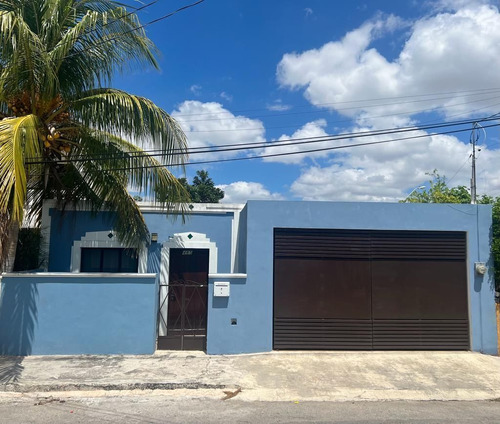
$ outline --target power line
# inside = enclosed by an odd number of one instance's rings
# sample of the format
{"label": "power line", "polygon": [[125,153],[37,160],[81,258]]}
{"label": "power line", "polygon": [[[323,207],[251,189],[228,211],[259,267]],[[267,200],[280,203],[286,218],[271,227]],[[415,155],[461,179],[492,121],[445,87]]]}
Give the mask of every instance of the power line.
{"label": "power line", "polygon": [[[370,105],[356,106],[341,108],[336,108],[335,111],[342,111],[355,110],[380,107],[385,106],[398,106],[403,104],[418,103],[440,100],[445,100],[453,98],[453,96],[449,97],[437,97],[429,99],[425,99],[413,100],[402,102],[382,103]],[[278,117],[316,113],[326,113],[331,112],[328,110],[321,111],[292,112],[269,114],[255,115],[247,118],[251,119],[260,118]],[[232,116],[233,117],[208,118],[206,119],[182,120],[187,124],[198,122],[223,121],[229,121],[241,119],[240,117]],[[485,101],[497,98],[499,96],[495,96],[479,100],[477,101]],[[222,113],[227,113],[234,114],[228,110],[227,112],[222,112],[211,114],[214,115],[218,115]],[[178,117],[182,115],[175,115]]]}
{"label": "power line", "polygon": [[460,167],[447,182],[448,185],[458,174],[464,167],[468,162],[471,157],[471,155],[470,153],[467,157],[467,158],[463,164]]}
{"label": "power line", "polygon": [[[407,115],[413,115],[431,111],[428,109],[419,109],[415,110],[402,112],[382,115],[376,115],[357,117],[366,120],[396,116]],[[249,131],[262,131],[263,128],[240,128],[238,129],[203,130],[187,130],[188,133],[201,133],[224,132]],[[472,113],[500,105],[500,103],[495,103],[487,106],[463,113],[447,116],[450,117],[454,117]],[[432,109],[432,111],[470,104],[470,102],[465,102],[463,103],[459,103],[449,104],[445,106],[440,106]],[[300,128],[305,125],[297,125],[295,126],[282,126],[266,127],[265,130],[272,129]],[[340,123],[351,122],[357,118],[352,118],[350,119],[346,119],[333,121],[329,121],[329,124],[336,124]],[[490,97],[477,100],[474,102],[483,102],[491,100],[496,100],[500,98],[500,96],[496,96],[494,97]],[[178,120],[182,123],[189,125],[191,121]],[[319,113],[328,113],[331,111],[315,111]],[[174,118],[176,119],[180,115],[175,114]],[[213,121],[218,121],[218,119],[214,117]],[[251,119],[253,118],[245,117],[247,119]],[[435,122],[435,120],[427,122]]]}
{"label": "power line", "polygon": [[[85,156],[56,161],[58,164],[94,161],[113,159],[117,160],[159,156],[170,156],[215,153],[234,151],[274,148],[279,147],[292,147],[298,145],[330,141],[338,141],[349,139],[387,135],[409,132],[449,127],[453,126],[470,124],[479,120],[464,121],[425,126],[398,128],[334,135],[330,135],[311,137],[305,137],[274,142],[240,143],[224,145],[209,149],[205,147],[192,148],[187,150],[177,149],[173,151],[166,153],[159,149],[123,152],[124,156],[110,155]],[[43,164],[55,162],[45,159],[41,160],[26,161],[27,165]],[[453,130],[449,132],[441,133],[436,134],[445,134],[466,131],[467,129],[462,130]],[[486,122],[495,118],[485,118],[480,122]],[[416,137],[429,137],[433,134],[425,134]],[[130,158],[124,155],[131,154]]]}
{"label": "power line", "polygon": [[[408,140],[429,137],[440,135],[445,135],[460,132],[470,131],[470,129],[463,129],[459,130],[453,130],[432,134],[431,135],[427,134],[401,138],[386,140],[361,143],[323,148],[315,149],[304,151],[291,152],[251,156],[225,159],[190,162],[182,164],[184,166],[205,164],[229,162],[265,158],[285,156],[289,156],[299,154],[316,153],[316,152],[336,150],[345,149],[355,147],[374,145],[390,143],[398,141]],[[165,165],[160,164],[158,165],[152,165],[132,167],[106,169],[102,171],[127,171],[137,169],[142,169],[146,168],[150,169],[155,168],[165,167]],[[500,124],[495,124],[491,125],[485,126],[483,128],[496,127],[500,126]]]}
{"label": "power line", "polygon": [[115,36],[99,42],[90,47],[86,48],[74,53],[68,55],[64,58],[68,58],[79,55],[84,52],[92,49],[97,46],[112,42],[121,37],[128,34],[145,28],[151,25],[166,19],[182,11],[194,7],[206,0],[199,0],[195,2],[187,5],[186,5],[158,18],[152,20],[144,24],[138,26],[131,29],[118,34]]}
{"label": "power line", "polygon": [[[482,119],[466,120],[440,123],[436,124],[382,129],[381,130],[361,131],[348,133],[334,134],[327,134],[320,136],[315,136],[292,138],[284,140],[256,142],[236,143],[214,146],[206,146],[194,147],[186,149],[172,149],[169,153],[165,153],[163,149],[144,149],[140,151],[123,151],[124,154],[130,154],[134,157],[164,156],[167,155],[181,155],[199,153],[214,153],[235,150],[247,150],[274,147],[291,146],[299,144],[307,144],[311,143],[374,136],[402,133],[412,131],[419,131],[448,127],[452,126],[472,124],[479,121],[484,122],[495,119],[492,117],[487,117]],[[73,158],[64,162],[96,160],[112,158],[117,156],[110,154],[101,154],[101,155]],[[35,164],[44,163],[47,161],[42,157],[38,157],[39,161],[26,162],[26,164]]]}
{"label": "power line", "polygon": [[133,9],[133,11],[129,12],[124,15],[110,21],[106,22],[105,22],[98,28],[94,28],[87,31],[85,31],[80,35],[83,36],[89,34],[105,27],[112,24],[124,19],[159,2],[161,0],[155,0],[148,3],[136,8],[137,7],[127,5],[123,5],[127,8]]}
{"label": "power line", "polygon": [[[494,87],[490,88],[485,88],[481,89],[447,92],[443,92],[423,94],[413,95],[399,96],[363,99],[335,102],[317,103],[312,106],[325,106],[338,104],[361,103],[383,100],[395,100],[407,98],[428,97],[430,96],[453,95],[471,93],[478,93],[470,95],[479,95],[484,93],[482,92],[490,93],[499,91],[500,87]],[[267,110],[267,108],[256,108],[254,109],[241,109],[232,111],[231,113],[253,112]],[[179,114],[176,116],[194,116],[211,115],[214,113],[206,112],[201,113],[185,114]],[[305,106],[294,106],[294,108],[303,108],[310,107],[310,104]]]}

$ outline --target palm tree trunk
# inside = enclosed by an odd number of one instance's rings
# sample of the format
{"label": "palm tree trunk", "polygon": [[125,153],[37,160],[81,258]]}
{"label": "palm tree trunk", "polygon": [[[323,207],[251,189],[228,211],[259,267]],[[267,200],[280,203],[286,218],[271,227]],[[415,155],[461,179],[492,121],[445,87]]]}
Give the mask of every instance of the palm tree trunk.
{"label": "palm tree trunk", "polygon": [[14,268],[15,257],[16,255],[17,245],[19,233],[19,225],[16,221],[15,223],[9,221],[1,223],[2,230],[2,234],[0,242],[0,272],[12,272]]}

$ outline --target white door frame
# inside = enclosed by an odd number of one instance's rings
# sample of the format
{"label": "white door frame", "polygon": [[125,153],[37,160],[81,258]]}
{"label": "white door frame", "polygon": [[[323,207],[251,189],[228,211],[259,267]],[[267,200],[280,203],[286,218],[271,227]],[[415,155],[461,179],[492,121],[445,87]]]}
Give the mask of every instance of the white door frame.
{"label": "white door frame", "polygon": [[[170,249],[209,249],[209,274],[213,274],[217,273],[217,266],[218,250],[215,242],[213,242],[204,234],[192,232],[185,232],[175,234],[166,241],[162,243],[160,269],[160,283],[159,304],[161,307],[159,312],[164,318],[168,317],[168,303],[165,299],[168,292],[168,287],[166,287],[169,281]],[[163,336],[167,334],[165,325],[163,320],[159,319],[158,335]]]}

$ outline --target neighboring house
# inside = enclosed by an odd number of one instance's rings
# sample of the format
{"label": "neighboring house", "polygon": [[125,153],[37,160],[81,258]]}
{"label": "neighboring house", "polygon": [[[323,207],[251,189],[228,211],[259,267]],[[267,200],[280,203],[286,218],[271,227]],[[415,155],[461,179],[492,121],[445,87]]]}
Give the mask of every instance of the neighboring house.
{"label": "neighboring house", "polygon": [[216,204],[193,204],[185,223],[180,217],[173,221],[152,205],[142,204],[142,210],[154,241],[136,253],[123,247],[108,224],[110,211],[94,216],[85,210],[60,211],[48,204],[44,212],[45,241],[49,244],[48,268],[45,273],[4,275],[2,298],[0,302],[0,354],[139,353],[151,353],[156,349],[204,350],[210,354],[263,352],[275,349],[314,350],[469,350],[497,354],[497,340],[491,250],[491,206],[480,205],[250,201],[244,205]]}

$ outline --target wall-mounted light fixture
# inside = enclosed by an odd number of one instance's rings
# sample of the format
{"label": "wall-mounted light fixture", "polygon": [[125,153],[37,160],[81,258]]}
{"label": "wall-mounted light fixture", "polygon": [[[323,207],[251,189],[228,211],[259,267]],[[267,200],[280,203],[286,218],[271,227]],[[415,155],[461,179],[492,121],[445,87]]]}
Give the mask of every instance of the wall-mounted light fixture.
{"label": "wall-mounted light fixture", "polygon": [[487,267],[485,263],[483,262],[475,262],[475,270],[478,274],[483,275],[487,272]]}

